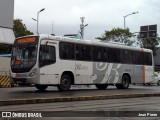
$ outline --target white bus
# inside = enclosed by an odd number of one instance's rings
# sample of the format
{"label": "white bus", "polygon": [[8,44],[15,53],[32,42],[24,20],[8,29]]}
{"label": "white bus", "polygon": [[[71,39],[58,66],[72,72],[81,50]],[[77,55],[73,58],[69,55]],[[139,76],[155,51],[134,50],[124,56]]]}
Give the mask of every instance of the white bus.
{"label": "white bus", "polygon": [[99,89],[106,89],[108,85],[115,85],[119,89],[127,89],[131,83],[134,84],[145,84],[153,81],[154,66],[153,63],[153,55],[151,50],[147,49],[131,47],[120,45],[115,44],[81,40],[77,40],[69,38],[56,36],[46,35],[42,35],[38,36],[28,36],[19,38],[15,40],[12,50],[11,64],[10,73],[10,77],[11,83],[20,84],[34,84],[37,89],[41,90],[45,90],[49,86],[56,86],[61,91],[65,91],[70,90],[71,85],[95,85]]}

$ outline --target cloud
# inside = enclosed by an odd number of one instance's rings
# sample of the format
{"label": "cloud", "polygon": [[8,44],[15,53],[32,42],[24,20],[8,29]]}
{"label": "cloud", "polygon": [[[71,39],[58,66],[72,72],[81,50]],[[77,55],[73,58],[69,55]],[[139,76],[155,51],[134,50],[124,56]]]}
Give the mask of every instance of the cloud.
{"label": "cloud", "polygon": [[159,24],[160,15],[159,17],[160,10],[159,6],[160,4],[158,0],[136,0],[132,1],[128,0],[15,0],[15,18],[21,18],[27,26],[28,28],[34,32],[36,31],[36,23],[31,18],[35,18],[37,17],[37,13],[40,9],[45,8],[45,11],[41,12],[39,15],[40,33],[50,33],[52,24],[52,21],[54,21],[55,31],[58,34],[74,33],[78,32],[80,28],[79,27],[81,22],[79,17],[84,16],[85,18],[85,24],[89,24],[85,29],[85,37],[88,39],[92,38],[92,39],[103,34],[105,30],[110,30],[115,27],[122,27],[123,29],[124,20],[123,16],[139,10],[139,13],[131,16],[126,17],[126,26],[129,27],[132,32],[136,32],[140,30],[140,26],[144,25],[153,24]]}

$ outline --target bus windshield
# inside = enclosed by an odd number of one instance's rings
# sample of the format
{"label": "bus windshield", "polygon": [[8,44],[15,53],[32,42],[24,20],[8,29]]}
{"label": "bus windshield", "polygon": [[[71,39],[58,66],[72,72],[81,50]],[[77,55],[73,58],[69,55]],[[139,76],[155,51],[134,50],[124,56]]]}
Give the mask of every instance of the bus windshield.
{"label": "bus windshield", "polygon": [[36,63],[37,56],[37,52],[38,44],[34,43],[32,44],[15,44],[12,49],[11,65],[11,69],[15,72],[28,72]]}

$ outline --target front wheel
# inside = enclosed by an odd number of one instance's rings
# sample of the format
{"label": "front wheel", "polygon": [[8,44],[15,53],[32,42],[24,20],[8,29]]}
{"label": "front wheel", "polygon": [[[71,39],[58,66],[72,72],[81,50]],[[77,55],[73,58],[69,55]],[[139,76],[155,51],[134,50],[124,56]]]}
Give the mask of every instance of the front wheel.
{"label": "front wheel", "polygon": [[71,78],[67,75],[62,75],[60,82],[60,85],[57,85],[58,90],[61,91],[66,91],[70,90],[71,84]]}
{"label": "front wheel", "polygon": [[35,86],[38,90],[42,91],[46,90],[48,86],[46,85],[35,85]]}
{"label": "front wheel", "polygon": [[102,90],[107,88],[109,86],[106,84],[97,84],[95,85],[98,89]]}

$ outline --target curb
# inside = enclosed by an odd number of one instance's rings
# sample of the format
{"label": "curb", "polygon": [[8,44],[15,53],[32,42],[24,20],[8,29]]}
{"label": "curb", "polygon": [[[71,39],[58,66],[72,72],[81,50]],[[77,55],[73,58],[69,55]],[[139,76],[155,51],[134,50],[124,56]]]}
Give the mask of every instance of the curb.
{"label": "curb", "polygon": [[155,97],[160,96],[160,93],[153,93],[151,94],[125,94],[127,95],[122,94],[106,95],[89,96],[83,96],[63,97],[46,98],[38,98],[22,99],[18,99],[4,100],[0,100],[0,106],[11,105],[15,105],[30,104],[45,103],[61,102],[79,101],[94,100],[100,100],[115,99],[130,98],[145,97]]}

